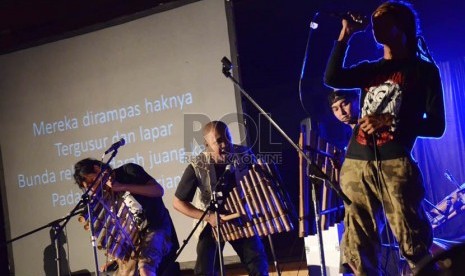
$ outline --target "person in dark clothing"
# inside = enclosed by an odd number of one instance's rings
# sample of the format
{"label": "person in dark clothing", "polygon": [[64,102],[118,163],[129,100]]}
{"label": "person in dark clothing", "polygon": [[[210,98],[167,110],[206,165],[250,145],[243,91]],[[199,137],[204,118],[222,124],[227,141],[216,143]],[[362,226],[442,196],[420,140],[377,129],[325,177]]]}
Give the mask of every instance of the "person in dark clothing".
{"label": "person in dark clothing", "polygon": [[359,111],[359,103],[358,96],[357,92],[353,91],[345,90],[335,90],[330,93],[328,97],[329,105],[332,111],[334,116],[341,122],[349,126],[353,129],[358,121]]}
{"label": "person in dark clothing", "polygon": [[82,160],[75,164],[74,169],[75,169],[74,178],[79,187],[86,189],[93,183],[95,183],[91,189],[91,193],[97,193],[99,188],[109,189],[119,198],[131,199],[131,208],[141,207],[139,219],[141,240],[136,258],[127,260],[115,259],[118,265],[118,269],[114,275],[136,275],[138,270],[139,275],[157,275],[159,265],[165,261],[166,257],[176,250],[179,246],[171,218],[162,200],[164,192],[163,187],[139,165],[132,163],[125,164],[115,169],[108,168],[102,172],[104,164],[97,160],[88,158]]}
{"label": "person in dark clothing", "polygon": [[[203,127],[206,150],[195,157],[185,170],[175,193],[173,205],[176,210],[198,221],[209,206],[219,178],[223,175],[228,165],[235,164],[234,174],[229,174],[227,182],[236,184],[241,175],[247,172],[250,165],[255,162],[255,158],[248,148],[233,144],[229,130],[226,124],[220,121],[212,121]],[[218,274],[218,267],[217,244],[213,235],[213,230],[217,226],[215,213],[209,211],[195,234],[198,239],[197,250],[197,259],[194,271],[195,275],[208,275],[212,276]],[[250,238],[244,238],[230,242],[248,271],[249,275],[262,276],[268,275],[268,263],[264,247],[259,237],[256,235]]]}
{"label": "person in dark clothing", "polygon": [[441,137],[445,130],[445,119],[442,86],[439,71],[430,54],[422,37],[418,36],[417,17],[411,5],[402,1],[389,1],[380,5],[373,13],[371,17],[374,38],[383,48],[383,57],[373,61],[363,61],[350,67],[343,64],[351,35],[366,29],[369,21],[362,16],[350,13],[350,18],[342,19],[342,29],[329,58],[325,73],[324,81],[330,87],[343,89],[354,88],[361,88],[361,117],[354,129],[340,174],[341,188],[353,203],[344,207],[346,211],[344,221],[345,228],[341,248],[343,252],[342,261],[344,268],[351,270],[357,275],[378,275],[382,273],[379,260],[381,247],[379,233],[381,225],[380,221],[383,209],[388,223],[399,244],[400,250],[413,272],[421,260],[430,255],[429,250],[432,243],[432,227],[421,204],[425,194],[422,176],[418,166],[411,156],[411,151],[417,137]]}

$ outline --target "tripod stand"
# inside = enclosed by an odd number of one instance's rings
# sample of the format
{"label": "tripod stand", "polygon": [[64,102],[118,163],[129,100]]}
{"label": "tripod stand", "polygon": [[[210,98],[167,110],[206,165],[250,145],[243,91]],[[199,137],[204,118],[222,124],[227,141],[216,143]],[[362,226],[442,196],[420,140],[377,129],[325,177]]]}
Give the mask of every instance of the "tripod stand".
{"label": "tripod stand", "polygon": [[[236,79],[231,75],[232,65],[230,60],[223,56],[222,61],[222,71],[225,76],[231,80],[236,88],[238,88],[241,93],[253,106],[259,110],[260,114],[264,116],[273,126],[303,158],[305,158],[310,167],[308,177],[312,179],[318,179],[326,181],[326,182],[346,204],[350,205],[351,201],[338,189],[331,179],[316,166],[311,158],[307,156],[299,146],[295,144],[292,140],[256,102],[253,99],[242,87]],[[317,233],[319,242],[319,246],[321,265],[321,275],[326,276],[325,261],[323,249],[323,243],[320,222],[316,221],[317,229]],[[312,184],[312,194],[315,213],[315,217],[318,221],[319,215],[318,208],[319,204],[314,184]]]}
{"label": "tripod stand", "polygon": [[[209,273],[213,267],[213,254],[220,261],[222,269],[223,265],[222,249],[225,240],[229,242],[241,258],[241,262],[246,265],[251,273],[265,273],[268,269],[265,252],[259,238],[268,235],[274,262],[279,275],[279,269],[270,234],[293,230],[287,214],[287,209],[280,200],[280,196],[273,190],[276,186],[271,183],[257,166],[262,163],[258,162],[251,168],[244,163],[239,163],[235,175],[224,182],[219,181],[220,185],[212,185],[211,201],[202,208],[207,210],[200,213],[198,209],[187,214],[196,219],[204,220],[205,214],[211,211],[216,211],[216,216],[212,216],[206,219],[213,227],[213,234],[210,228],[202,230],[197,247],[198,256],[196,266],[196,272]],[[175,202],[175,207],[179,206],[180,211],[190,208],[188,203],[182,207]],[[189,239],[201,222],[198,221],[188,238]],[[210,186],[208,182],[203,182],[203,188]],[[221,221],[217,215],[221,213]],[[184,241],[183,249],[188,241]],[[264,189],[269,193],[263,194]],[[204,255],[208,259],[201,259]],[[218,254],[214,254],[218,248]],[[260,173],[261,178],[257,178]],[[263,165],[262,169],[267,167]]]}
{"label": "tripod stand", "polygon": [[61,223],[70,219],[70,218],[79,214],[82,212],[82,205],[81,208],[77,208],[64,217],[50,222],[42,226],[21,235],[5,242],[8,244],[26,237],[44,229],[50,228],[52,242],[54,245],[56,268],[50,269],[51,271],[56,270],[57,274],[55,275],[60,275],[60,272],[63,271],[61,266],[64,261],[60,253],[60,238],[63,233],[63,229]]}
{"label": "tripod stand", "polygon": [[225,195],[218,189],[225,180],[225,176],[232,171],[227,167],[222,176],[218,180],[214,186],[215,188],[212,192],[211,200],[208,207],[204,211],[191,231],[186,239],[183,241],[182,245],[176,253],[173,261],[176,261],[179,256],[187,245],[189,241],[197,229],[204,220],[205,217],[211,213],[215,214],[216,227],[213,227],[217,238],[216,240],[219,259],[220,276],[224,276],[224,258],[222,252],[222,246],[220,224],[221,222],[220,211],[224,202]]}

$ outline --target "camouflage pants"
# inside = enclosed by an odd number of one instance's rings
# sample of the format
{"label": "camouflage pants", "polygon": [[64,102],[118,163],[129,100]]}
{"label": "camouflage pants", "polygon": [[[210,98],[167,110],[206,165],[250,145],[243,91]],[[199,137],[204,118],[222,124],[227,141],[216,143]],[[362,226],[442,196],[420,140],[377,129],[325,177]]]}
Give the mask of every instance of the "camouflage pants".
{"label": "camouflage pants", "polygon": [[384,205],[387,220],[391,229],[399,244],[400,251],[412,268],[422,259],[428,255],[432,240],[432,229],[421,204],[425,193],[421,173],[417,165],[408,157],[399,158],[377,162],[380,167],[379,184],[378,182],[376,162],[350,159],[346,159],[341,170],[340,180],[342,190],[352,202],[351,206],[345,205],[346,211],[344,220],[345,230],[341,244],[342,255],[341,262],[350,265],[356,275],[383,275],[379,261],[381,249],[379,231],[382,226],[381,219],[383,215],[382,204]]}

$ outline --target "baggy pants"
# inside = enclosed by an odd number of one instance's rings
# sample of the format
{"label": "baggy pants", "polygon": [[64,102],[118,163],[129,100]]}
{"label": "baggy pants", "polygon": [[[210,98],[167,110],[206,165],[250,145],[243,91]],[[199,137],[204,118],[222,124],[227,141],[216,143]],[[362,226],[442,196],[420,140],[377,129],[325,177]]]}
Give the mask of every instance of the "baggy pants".
{"label": "baggy pants", "polygon": [[344,220],[345,230],[341,244],[342,255],[341,260],[343,264],[349,264],[356,275],[382,275],[381,266],[379,262],[381,249],[381,243],[379,234],[380,220],[383,214],[382,210],[383,204],[388,223],[394,235],[398,242],[401,253],[413,270],[417,263],[429,254],[429,249],[432,243],[432,230],[431,225],[422,206],[425,191],[420,170],[410,157],[402,157],[397,159],[378,161],[379,166],[378,170],[376,161],[369,161],[346,159],[341,169],[340,180],[342,190],[348,198],[352,201],[352,205],[345,205],[346,212]]}

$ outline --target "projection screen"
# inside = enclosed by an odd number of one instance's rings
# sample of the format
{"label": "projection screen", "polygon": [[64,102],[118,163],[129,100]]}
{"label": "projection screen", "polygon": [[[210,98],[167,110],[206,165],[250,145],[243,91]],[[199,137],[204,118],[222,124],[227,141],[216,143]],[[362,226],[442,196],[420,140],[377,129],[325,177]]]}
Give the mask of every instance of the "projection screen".
{"label": "projection screen", "polygon": [[[74,163],[86,157],[101,158],[105,150],[123,137],[127,144],[121,147],[111,165],[117,167],[127,162],[139,163],[164,186],[165,192],[164,201],[173,218],[179,241],[184,240],[192,228],[192,220],[172,209],[174,191],[187,164],[185,157],[199,152],[202,141],[197,139],[202,122],[209,120],[224,120],[230,125],[235,143],[241,143],[237,112],[240,106],[232,84],[221,72],[221,57],[229,55],[230,49],[224,1],[204,0],[97,31],[0,56],[1,132],[0,136],[5,185],[2,189],[8,233],[7,241],[67,215],[80,199],[82,192],[74,183],[72,177]],[[43,254],[51,244],[49,229],[46,228],[11,243],[14,271],[16,275],[40,275],[44,270]],[[67,242],[64,246],[71,271],[86,269],[96,271],[89,234],[74,216],[66,226]],[[196,240],[192,239],[177,261],[194,261]],[[104,255],[99,251],[99,262],[103,263]],[[109,160],[107,154],[102,161]]]}

